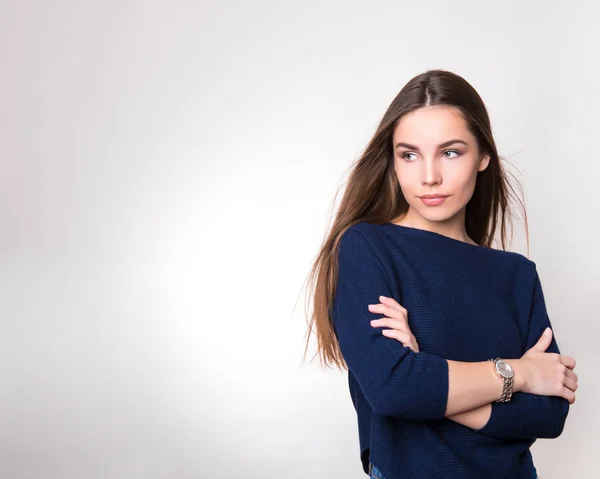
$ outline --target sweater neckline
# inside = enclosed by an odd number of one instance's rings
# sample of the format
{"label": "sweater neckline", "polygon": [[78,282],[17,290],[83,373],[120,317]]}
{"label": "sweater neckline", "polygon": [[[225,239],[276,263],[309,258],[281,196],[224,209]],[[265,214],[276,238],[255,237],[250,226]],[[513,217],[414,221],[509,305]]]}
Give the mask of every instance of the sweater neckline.
{"label": "sweater neckline", "polygon": [[428,236],[446,241],[450,243],[458,244],[473,248],[485,248],[482,246],[477,244],[473,244],[447,236],[437,232],[432,231],[419,228],[396,224],[390,222],[386,222],[382,225],[389,225],[393,229],[395,228],[407,232],[413,233],[417,235]]}

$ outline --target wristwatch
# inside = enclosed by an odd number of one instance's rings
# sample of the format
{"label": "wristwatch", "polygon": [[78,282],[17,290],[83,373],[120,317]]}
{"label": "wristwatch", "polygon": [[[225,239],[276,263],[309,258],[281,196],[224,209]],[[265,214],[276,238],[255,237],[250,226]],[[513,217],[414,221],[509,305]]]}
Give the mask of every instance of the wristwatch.
{"label": "wristwatch", "polygon": [[512,396],[513,388],[514,370],[504,359],[500,358],[492,358],[488,360],[494,362],[495,372],[504,380],[503,388],[501,397],[495,402],[509,402]]}

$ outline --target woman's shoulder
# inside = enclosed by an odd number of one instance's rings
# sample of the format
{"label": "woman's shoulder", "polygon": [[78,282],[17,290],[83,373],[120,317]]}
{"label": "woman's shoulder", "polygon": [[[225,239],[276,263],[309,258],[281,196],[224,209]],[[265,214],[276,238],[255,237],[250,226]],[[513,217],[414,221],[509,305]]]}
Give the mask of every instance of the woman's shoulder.
{"label": "woman's shoulder", "polygon": [[363,221],[354,224],[344,233],[350,237],[356,238],[371,248],[384,254],[395,251],[401,248],[408,256],[412,251],[419,254],[436,252],[432,257],[439,257],[440,253],[445,256],[472,261],[506,267],[527,276],[535,275],[536,267],[535,262],[520,252],[478,245],[451,238],[441,234],[425,230],[389,223],[371,223]]}
{"label": "woman's shoulder", "polygon": [[377,244],[376,235],[372,224],[365,222],[360,222],[353,224],[342,233],[339,240],[340,242],[340,253],[351,250],[356,251],[357,249],[366,250],[375,250],[379,249]]}
{"label": "woman's shoulder", "polygon": [[389,247],[382,240],[376,229],[375,225],[363,221],[353,224],[345,230],[344,230],[339,239],[339,244],[338,257],[341,261],[354,263],[359,262],[374,262],[385,268],[385,265],[389,263],[391,259]]}
{"label": "woman's shoulder", "polygon": [[447,248],[457,254],[463,253],[471,257],[482,255],[493,261],[507,262],[527,270],[535,270],[535,262],[520,252],[483,246],[454,239],[435,232],[389,223],[371,223],[362,221],[353,224],[345,230],[342,236],[342,241],[354,243],[358,242],[375,249],[386,249],[386,245],[391,242],[395,244],[401,242],[404,248],[413,246],[423,248],[431,247],[443,250]]}
{"label": "woman's shoulder", "polygon": [[385,252],[386,250],[384,243],[382,241],[381,235],[377,224],[362,221],[353,224],[342,233],[340,240],[342,246],[351,244],[356,248],[360,247],[378,253]]}
{"label": "woman's shoulder", "polygon": [[344,235],[348,234],[349,235],[355,235],[359,234],[367,237],[372,236],[375,232],[374,226],[378,226],[373,223],[369,223],[365,221],[361,221],[356,223],[355,223],[350,226],[344,231]]}

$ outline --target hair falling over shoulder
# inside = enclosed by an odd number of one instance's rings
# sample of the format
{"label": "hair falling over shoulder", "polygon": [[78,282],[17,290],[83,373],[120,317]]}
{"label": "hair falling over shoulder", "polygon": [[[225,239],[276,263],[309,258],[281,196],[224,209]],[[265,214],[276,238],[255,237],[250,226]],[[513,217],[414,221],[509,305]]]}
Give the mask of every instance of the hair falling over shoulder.
{"label": "hair falling over shoulder", "polygon": [[403,195],[394,169],[393,142],[394,129],[403,115],[422,107],[442,104],[457,107],[462,113],[470,130],[476,138],[481,152],[490,155],[489,167],[478,174],[473,195],[466,207],[465,226],[469,237],[482,246],[491,248],[499,233],[501,249],[507,249],[507,227],[511,226],[511,240],[512,236],[513,203],[517,202],[522,210],[527,235],[527,218],[524,203],[516,193],[501,162],[492,133],[491,125],[487,110],[479,94],[465,79],[454,73],[443,70],[429,70],[412,78],[400,91],[390,104],[368,145],[360,157],[351,167],[346,187],[331,227],[324,239],[309,273],[307,282],[309,293],[305,298],[309,313],[304,360],[310,343],[310,335],[315,333],[317,340],[317,354],[323,367],[334,366],[341,369],[347,368],[339,347],[330,314],[331,305],[334,297],[337,279],[337,256],[340,237],[349,227],[361,221],[378,224],[390,222],[404,214],[408,209],[408,204]]}

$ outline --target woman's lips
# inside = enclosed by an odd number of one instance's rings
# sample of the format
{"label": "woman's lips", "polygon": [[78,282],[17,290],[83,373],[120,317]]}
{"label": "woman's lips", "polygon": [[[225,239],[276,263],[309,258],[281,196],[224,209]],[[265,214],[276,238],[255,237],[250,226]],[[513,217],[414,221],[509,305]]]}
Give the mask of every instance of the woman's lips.
{"label": "woman's lips", "polygon": [[423,203],[428,206],[436,206],[442,204],[447,198],[447,196],[436,196],[430,197],[422,196],[420,198]]}

